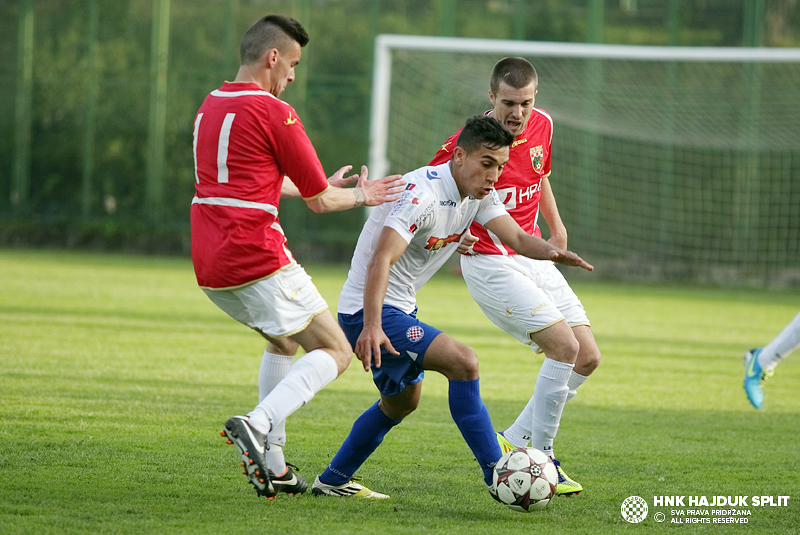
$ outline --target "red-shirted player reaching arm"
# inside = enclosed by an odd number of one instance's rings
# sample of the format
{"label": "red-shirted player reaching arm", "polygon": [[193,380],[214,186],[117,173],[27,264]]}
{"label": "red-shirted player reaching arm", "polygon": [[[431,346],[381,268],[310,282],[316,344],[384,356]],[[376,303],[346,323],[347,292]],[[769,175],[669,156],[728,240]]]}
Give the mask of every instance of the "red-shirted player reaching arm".
{"label": "red-shirted player reaching arm", "polygon": [[[600,354],[583,306],[562,275],[551,262],[526,258],[501,242],[498,237],[477,223],[473,223],[469,231],[477,240],[465,239],[459,251],[469,253],[461,257],[461,269],[472,296],[490,320],[520,341],[545,354],[545,359],[535,384],[533,395],[513,425],[497,435],[503,452],[529,443],[553,457],[553,443],[565,404],[599,364]],[[537,221],[540,210],[550,229],[549,242],[562,249],[567,248],[567,231],[560,217],[549,182],[551,159],[553,123],[548,113],[534,107],[538,81],[534,67],[524,58],[504,58],[495,65],[491,74],[489,97],[493,107],[487,114],[501,121],[516,137],[510,149],[509,159],[495,187],[509,214],[527,233],[542,236]],[[568,477],[554,457],[559,473],[558,495],[573,495],[581,492],[583,486]],[[449,160],[458,135],[457,131],[441,147],[430,164],[435,165]]]}
{"label": "red-shirted player reaching arm", "polygon": [[[399,174],[368,182],[366,166],[359,175],[343,178],[352,167],[346,165],[328,179],[294,108],[277,98],[295,77],[295,70],[309,36],[295,19],[272,14],[256,22],[244,35],[240,46],[241,64],[235,80],[211,92],[199,109],[194,124],[194,144],[196,191],[191,210],[192,256],[198,283],[215,304],[236,320],[259,332],[268,341],[259,372],[259,405],[246,416],[235,416],[226,421],[223,436],[239,448],[247,476],[259,494],[271,499],[278,493],[304,493],[308,484],[285,463],[282,448],[286,442],[285,419],[345,370],[353,355],[350,345],[309,276],[291,255],[277,215],[282,189],[303,198],[311,210],[320,213],[365,205],[374,206],[397,199],[404,185]],[[299,345],[307,352],[292,365]],[[339,187],[357,179],[355,188]]]}

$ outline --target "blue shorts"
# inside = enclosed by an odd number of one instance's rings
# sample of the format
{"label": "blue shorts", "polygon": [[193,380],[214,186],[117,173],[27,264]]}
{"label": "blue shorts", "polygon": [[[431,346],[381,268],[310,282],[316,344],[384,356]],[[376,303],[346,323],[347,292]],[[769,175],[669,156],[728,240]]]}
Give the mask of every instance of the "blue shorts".
{"label": "blue shorts", "polygon": [[[373,380],[382,395],[391,396],[399,394],[405,387],[421,381],[424,377],[423,362],[425,353],[434,339],[441,331],[416,319],[416,308],[412,314],[408,314],[392,306],[384,305],[382,311],[382,328],[395,349],[399,352],[399,356],[391,355],[382,345],[381,350],[381,368],[372,367]],[[353,349],[363,328],[363,309],[353,315],[338,314],[339,323]]]}

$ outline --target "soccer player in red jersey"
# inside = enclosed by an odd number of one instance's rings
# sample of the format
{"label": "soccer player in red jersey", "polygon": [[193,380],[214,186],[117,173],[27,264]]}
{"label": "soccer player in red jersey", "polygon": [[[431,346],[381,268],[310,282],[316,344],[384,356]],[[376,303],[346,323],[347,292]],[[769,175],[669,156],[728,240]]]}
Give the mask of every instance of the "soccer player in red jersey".
{"label": "soccer player in red jersey", "polygon": [[[293,494],[304,492],[308,485],[285,462],[282,450],[286,440],[285,419],[345,370],[353,356],[350,345],[309,276],[292,256],[277,217],[280,195],[299,196],[317,213],[347,209],[363,205],[374,206],[397,199],[404,186],[399,174],[368,182],[366,166],[359,175],[343,178],[350,167],[345,165],[328,180],[316,153],[293,107],[277,98],[295,77],[295,69],[309,36],[296,20],[278,15],[268,15],[257,22],[244,34],[240,48],[241,64],[235,80],[210,93],[198,111],[194,124],[194,151],[196,190],[191,209],[192,257],[198,284],[215,304],[233,318],[260,333],[268,341],[259,372],[259,404],[246,416],[235,416],[226,421],[222,434],[239,448],[246,474],[258,493],[272,499],[279,492]],[[307,353],[292,365],[299,345]],[[357,179],[356,188],[340,187]]]}
{"label": "soccer player in red jersey", "polygon": [[[552,262],[530,259],[517,254],[481,225],[473,223],[469,231],[478,240],[461,258],[461,269],[471,294],[488,318],[508,333],[538,352],[544,352],[545,358],[536,381],[533,395],[513,425],[497,435],[503,451],[530,444],[553,457],[559,472],[558,495],[573,495],[581,492],[582,486],[567,476],[554,456],[553,443],[565,404],[599,364],[600,354],[582,304]],[[548,114],[534,107],[538,78],[534,67],[524,58],[504,58],[495,65],[491,74],[489,97],[494,107],[486,114],[501,121],[516,137],[510,149],[509,161],[495,187],[508,212],[527,233],[542,236],[536,220],[541,211],[551,231],[549,242],[563,249],[567,248],[567,232],[559,214],[549,181],[551,162],[553,122]],[[430,165],[440,164],[449,160],[459,132],[455,132],[440,148]]]}

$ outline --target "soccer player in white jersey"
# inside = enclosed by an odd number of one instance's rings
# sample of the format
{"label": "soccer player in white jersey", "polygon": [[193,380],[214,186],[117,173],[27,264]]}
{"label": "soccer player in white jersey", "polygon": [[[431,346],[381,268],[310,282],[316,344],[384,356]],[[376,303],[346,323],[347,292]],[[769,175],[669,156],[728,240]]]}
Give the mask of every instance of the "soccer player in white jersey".
{"label": "soccer player in white jersey", "polygon": [[484,479],[492,492],[492,469],[501,455],[489,414],[480,397],[477,355],[473,350],[416,318],[416,293],[451,255],[473,221],[478,221],[522,255],[593,269],[580,258],[522,230],[507,213],[493,188],[506,163],[513,136],[498,120],[486,116],[469,119],[459,136],[452,160],[441,165],[421,168],[405,175],[406,189],[399,200],[375,209],[359,236],[348,277],[339,299],[339,322],[365,369],[373,371],[373,379],[380,392],[380,399],[357,419],[350,433],[327,468],[314,482],[312,493],[322,495],[386,498],[384,494],[371,491],[353,479],[354,473],[380,444],[387,432],[418,406],[425,369],[437,371],[449,379],[449,403],[452,416],[483,471]]}
{"label": "soccer player in white jersey", "polygon": [[[577,389],[598,366],[600,355],[583,305],[552,262],[526,258],[498,240],[493,233],[476,222],[469,230],[477,239],[471,253],[460,258],[462,273],[472,296],[490,320],[518,340],[545,355],[531,398],[514,423],[497,437],[503,451],[530,444],[552,457],[559,473],[558,495],[576,495],[583,487],[566,475],[555,455],[553,445],[564,406],[577,393]],[[560,217],[550,183],[553,122],[548,113],[534,107],[538,78],[534,68],[526,59],[511,57],[496,62],[491,75],[489,96],[494,108],[486,114],[501,121],[516,137],[510,149],[509,162],[495,187],[510,215],[527,233],[542,236],[537,221],[541,211],[550,229],[549,242],[561,248],[567,248],[567,231]],[[430,164],[434,165],[450,160],[457,132],[443,144]]]}
{"label": "soccer player in white jersey", "polygon": [[785,357],[800,347],[800,312],[769,344],[761,348],[751,349],[744,354],[745,375],[744,380],[744,388],[749,401],[757,410],[763,406],[763,383],[772,376],[775,368]]}
{"label": "soccer player in white jersey", "polygon": [[[222,435],[239,448],[245,472],[258,494],[270,499],[278,493],[296,494],[306,491],[307,483],[286,464],[282,449],[286,441],[285,419],[345,370],[353,355],[348,342],[311,280],[289,251],[277,217],[280,194],[301,196],[315,213],[341,210],[362,205],[374,206],[399,197],[403,183],[398,175],[368,182],[365,166],[360,177],[343,178],[345,166],[328,179],[293,107],[277,98],[295,76],[294,71],[309,36],[295,19],[270,14],[257,22],[244,34],[241,45],[241,66],[235,79],[209,94],[199,110],[194,123],[194,149],[197,191],[191,207],[192,257],[198,283],[213,302],[233,318],[260,333],[268,341],[259,372],[259,404],[246,416],[236,416],[226,421]],[[307,353],[293,364],[298,345]],[[336,187],[357,178],[357,188]]]}

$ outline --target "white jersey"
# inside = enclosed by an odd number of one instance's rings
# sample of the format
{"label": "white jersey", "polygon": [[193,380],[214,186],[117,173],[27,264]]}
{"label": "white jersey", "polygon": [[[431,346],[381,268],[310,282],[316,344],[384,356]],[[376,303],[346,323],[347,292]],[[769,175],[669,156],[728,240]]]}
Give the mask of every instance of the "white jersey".
{"label": "white jersey", "polygon": [[436,272],[456,250],[458,244],[473,221],[483,224],[507,212],[494,191],[481,200],[469,197],[462,199],[447,162],[437,166],[423,167],[404,175],[406,189],[398,200],[381,205],[373,210],[360,235],[351,264],[350,270],[339,299],[338,313],[353,314],[364,308],[363,298],[367,267],[373,255],[383,227],[390,227],[408,242],[408,247],[391,269],[384,304],[393,306],[409,314],[415,309],[417,292]]}

